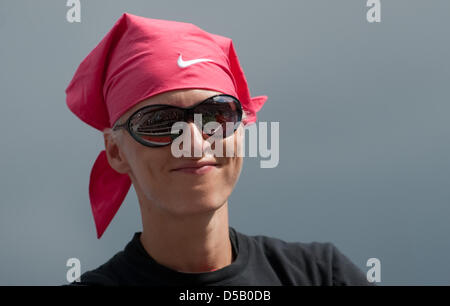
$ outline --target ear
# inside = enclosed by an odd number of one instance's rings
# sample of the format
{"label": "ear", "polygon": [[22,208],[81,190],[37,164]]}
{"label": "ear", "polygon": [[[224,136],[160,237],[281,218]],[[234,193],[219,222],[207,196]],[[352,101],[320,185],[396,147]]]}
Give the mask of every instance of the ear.
{"label": "ear", "polygon": [[130,167],[126,158],[123,152],[122,152],[118,137],[116,137],[109,131],[103,133],[104,139],[105,148],[107,159],[111,167],[116,171],[122,174],[128,173],[130,171]]}

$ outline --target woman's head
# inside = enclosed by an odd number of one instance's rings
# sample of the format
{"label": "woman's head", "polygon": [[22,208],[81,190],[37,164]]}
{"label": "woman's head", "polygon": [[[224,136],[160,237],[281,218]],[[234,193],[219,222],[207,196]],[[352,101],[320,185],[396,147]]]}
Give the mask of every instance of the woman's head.
{"label": "woman's head", "polygon": [[[104,132],[105,148],[109,164],[119,173],[128,174],[136,191],[143,209],[158,209],[167,214],[182,216],[216,210],[226,202],[232,191],[239,177],[242,167],[243,158],[237,156],[238,148],[242,147],[243,136],[242,125],[230,136],[215,142],[224,146],[223,152],[226,152],[225,147],[233,146],[234,156],[215,156],[210,149],[214,149],[214,142],[210,143],[194,123],[189,123],[192,147],[197,146],[202,148],[202,157],[174,157],[171,150],[171,145],[157,148],[153,148],[142,145],[123,129],[114,131],[108,128]],[[119,118],[118,123],[124,123],[132,113],[144,106],[156,104],[165,104],[187,108],[221,92],[199,89],[183,89],[165,92],[154,96],[139,103],[130,109]],[[217,164],[205,174],[195,174],[174,170],[189,163],[196,163],[198,162],[211,162]]]}
{"label": "woman's head", "polygon": [[[91,170],[89,181],[89,197],[99,239],[115,215],[133,183],[141,203],[152,203],[157,207],[172,213],[186,213],[210,209],[222,205],[231,192],[242,166],[242,158],[216,157],[206,154],[200,158],[175,158],[168,147],[150,148],[140,144],[122,130],[113,134],[109,128],[116,122],[123,123],[133,111],[147,104],[159,103],[186,106],[192,105],[219,92],[229,94],[238,98],[248,118],[243,117],[242,122],[246,125],[256,122],[258,113],[268,96],[251,96],[245,76],[232,41],[227,37],[207,32],[191,23],[148,18],[124,13],[100,42],[80,64],[66,90],[66,102],[71,111],[84,122],[101,131],[105,131],[105,150],[100,152]],[[188,161],[214,160],[219,163],[219,167],[204,175],[198,176],[172,172],[170,168]],[[196,137],[201,135],[192,123],[191,129],[195,142],[208,146],[207,142]],[[235,144],[242,140],[234,134],[222,142]],[[181,204],[176,202],[183,193],[185,201]],[[196,199],[197,205],[188,205]],[[186,90],[186,88],[198,88],[198,90]]]}

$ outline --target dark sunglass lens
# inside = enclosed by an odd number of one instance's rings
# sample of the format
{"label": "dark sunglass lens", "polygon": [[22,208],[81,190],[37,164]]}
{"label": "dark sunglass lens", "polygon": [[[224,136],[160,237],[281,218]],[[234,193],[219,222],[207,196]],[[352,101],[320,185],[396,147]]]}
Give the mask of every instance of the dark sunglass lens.
{"label": "dark sunglass lens", "polygon": [[158,109],[145,109],[135,114],[130,123],[132,132],[138,137],[144,141],[156,145],[166,145],[171,143],[174,138],[178,137],[180,133],[173,134],[171,131],[173,123],[184,120],[184,114],[182,110],[175,108],[167,107],[163,107]]}
{"label": "dark sunglass lens", "polygon": [[[234,98],[228,97],[218,96],[215,100],[209,101],[206,103],[201,104],[195,108],[195,113],[202,113],[202,122],[203,126],[211,122],[216,122],[222,127],[223,137],[227,137],[233,133],[236,123],[241,120],[240,116],[241,116],[238,102]],[[213,132],[208,134],[213,135],[215,130]]]}

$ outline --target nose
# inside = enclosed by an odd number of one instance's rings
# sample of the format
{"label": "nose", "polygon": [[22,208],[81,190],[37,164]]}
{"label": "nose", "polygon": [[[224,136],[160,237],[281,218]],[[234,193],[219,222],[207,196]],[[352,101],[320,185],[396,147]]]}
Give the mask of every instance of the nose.
{"label": "nose", "polygon": [[202,129],[193,122],[188,122],[188,125],[190,129],[191,137],[191,154],[196,157],[202,157],[204,153],[205,152],[211,149],[211,143],[205,140],[210,136],[205,133],[204,133]]}

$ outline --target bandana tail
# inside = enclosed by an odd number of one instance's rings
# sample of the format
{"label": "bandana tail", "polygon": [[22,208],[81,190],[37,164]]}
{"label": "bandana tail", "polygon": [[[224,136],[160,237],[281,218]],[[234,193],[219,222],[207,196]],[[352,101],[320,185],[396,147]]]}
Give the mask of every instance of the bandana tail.
{"label": "bandana tail", "polygon": [[131,180],[128,175],[119,173],[112,168],[107,160],[106,151],[102,150],[98,156],[91,171],[89,187],[89,196],[97,233],[97,237],[99,240],[117,212],[128,192],[131,186]]}

